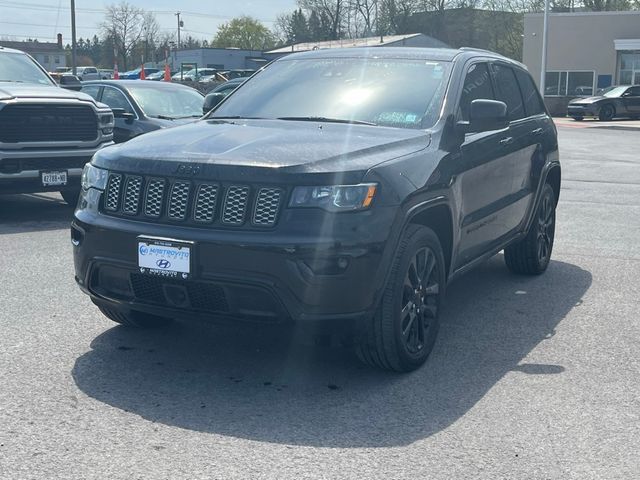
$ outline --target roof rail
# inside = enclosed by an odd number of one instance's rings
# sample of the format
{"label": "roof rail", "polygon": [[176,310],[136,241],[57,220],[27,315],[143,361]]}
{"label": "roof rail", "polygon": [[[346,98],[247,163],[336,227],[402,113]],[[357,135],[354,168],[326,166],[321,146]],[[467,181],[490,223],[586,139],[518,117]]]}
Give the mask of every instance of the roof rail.
{"label": "roof rail", "polygon": [[457,50],[464,51],[468,51],[479,52],[490,53],[494,55],[503,57],[504,55],[485,49],[476,48],[472,47],[461,47]]}

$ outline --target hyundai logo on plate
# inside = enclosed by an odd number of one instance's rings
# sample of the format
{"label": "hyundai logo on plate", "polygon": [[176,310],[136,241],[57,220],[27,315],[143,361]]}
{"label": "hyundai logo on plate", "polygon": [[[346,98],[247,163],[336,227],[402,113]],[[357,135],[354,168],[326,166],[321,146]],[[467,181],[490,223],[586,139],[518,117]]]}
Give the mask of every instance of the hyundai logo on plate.
{"label": "hyundai logo on plate", "polygon": [[168,269],[171,265],[171,264],[168,260],[164,259],[160,259],[156,261],[156,265],[161,269]]}

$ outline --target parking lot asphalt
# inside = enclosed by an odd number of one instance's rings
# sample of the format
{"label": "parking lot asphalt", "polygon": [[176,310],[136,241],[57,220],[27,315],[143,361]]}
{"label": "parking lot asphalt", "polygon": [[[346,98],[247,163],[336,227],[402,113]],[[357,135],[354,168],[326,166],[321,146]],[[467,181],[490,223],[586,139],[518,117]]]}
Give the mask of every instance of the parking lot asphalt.
{"label": "parking lot asphalt", "polygon": [[68,224],[72,211],[55,194],[0,197],[0,469],[1,479],[298,479],[315,478],[456,479],[460,478],[557,479],[640,479],[640,307],[640,132],[630,130],[559,127],[563,180],[553,261],[545,275],[533,278],[511,275],[499,255],[453,284],[449,290],[439,339],[425,368],[406,376],[384,373],[360,366],[347,349],[316,346],[265,328],[237,328],[181,323],[156,332],[128,330],[108,322],[74,285]]}

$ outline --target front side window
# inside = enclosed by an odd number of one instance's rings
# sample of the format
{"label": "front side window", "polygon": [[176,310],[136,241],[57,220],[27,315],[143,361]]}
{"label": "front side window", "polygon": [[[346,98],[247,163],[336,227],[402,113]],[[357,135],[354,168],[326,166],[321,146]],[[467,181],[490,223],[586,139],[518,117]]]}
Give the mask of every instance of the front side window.
{"label": "front side window", "polygon": [[419,129],[432,127],[439,117],[441,106],[450,72],[450,62],[407,59],[368,58],[321,58],[319,59],[279,60],[248,81],[213,113],[209,118],[230,117],[296,120],[330,119],[335,121],[360,122],[390,127]]}
{"label": "front side window", "polygon": [[128,113],[134,113],[131,107],[124,94],[118,90],[114,88],[105,88],[102,97],[101,101],[106,104],[113,109],[117,108],[120,109],[124,109]]}
{"label": "front side window", "polygon": [[522,97],[513,69],[507,66],[500,64],[494,64],[498,100],[502,101],[506,103],[508,116],[510,120],[516,120],[524,117],[525,115]]}
{"label": "front side window", "polygon": [[18,53],[0,53],[0,81],[10,82],[25,83],[48,85],[55,85],[47,75],[43,71],[36,62],[26,55]]}
{"label": "front side window", "polygon": [[462,95],[460,101],[460,112],[462,120],[468,121],[471,103],[475,99],[484,99],[495,100],[495,96],[487,63],[478,63],[470,66],[465,78]]}
{"label": "front side window", "polygon": [[95,99],[96,100],[98,100],[98,96],[100,88],[99,86],[95,85],[89,85],[91,86],[86,86],[82,87],[81,91],[89,95]]}

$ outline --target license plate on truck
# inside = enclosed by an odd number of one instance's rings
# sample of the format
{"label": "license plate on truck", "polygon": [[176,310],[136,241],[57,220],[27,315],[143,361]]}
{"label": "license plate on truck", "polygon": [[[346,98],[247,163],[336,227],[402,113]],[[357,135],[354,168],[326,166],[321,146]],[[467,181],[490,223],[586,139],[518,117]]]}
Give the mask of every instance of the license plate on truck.
{"label": "license plate on truck", "polygon": [[174,278],[188,279],[191,273],[191,267],[193,244],[185,242],[186,243],[171,240],[142,238],[139,237],[137,246],[138,256],[138,267],[142,273]]}
{"label": "license plate on truck", "polygon": [[49,172],[41,172],[41,181],[43,186],[67,186],[67,171],[51,171]]}

